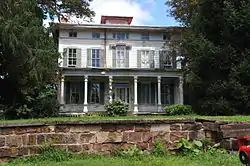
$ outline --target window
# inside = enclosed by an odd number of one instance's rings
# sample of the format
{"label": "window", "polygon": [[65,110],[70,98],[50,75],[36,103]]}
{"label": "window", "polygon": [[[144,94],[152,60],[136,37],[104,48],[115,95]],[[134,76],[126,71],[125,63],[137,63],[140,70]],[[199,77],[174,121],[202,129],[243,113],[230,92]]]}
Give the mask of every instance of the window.
{"label": "window", "polygon": [[139,59],[140,57],[141,68],[152,68],[153,66],[152,67],[153,63],[153,55],[152,51],[148,50],[142,50],[140,51],[140,55]]}
{"label": "window", "polygon": [[93,31],[92,36],[92,38],[100,38],[100,33],[94,33]]}
{"label": "window", "polygon": [[76,56],[76,51],[77,53],[76,49],[69,49],[68,52],[68,66],[76,66],[77,57]]}
{"label": "window", "polygon": [[141,34],[141,40],[149,40],[149,34],[145,33],[143,34]]}
{"label": "window", "polygon": [[164,33],[163,36],[163,40],[169,40],[170,39],[170,35],[168,33]]}
{"label": "window", "polygon": [[127,33],[120,32],[116,33],[113,33],[113,39],[124,40],[125,39],[129,39],[129,34]]}
{"label": "window", "polygon": [[116,49],[116,67],[119,68],[125,68],[126,66],[126,47],[124,46],[117,46]]}
{"label": "window", "polygon": [[92,49],[92,55],[91,59],[92,63],[92,67],[100,67],[100,50],[98,49]]}
{"label": "window", "polygon": [[91,98],[90,102],[93,103],[100,103],[100,84],[98,83],[93,83],[91,86],[91,92],[90,96],[91,94]]}
{"label": "window", "polygon": [[69,32],[69,37],[77,37],[77,32]]}
{"label": "window", "polygon": [[160,55],[161,57],[162,68],[172,68],[173,66],[173,59],[169,52],[170,51],[161,51]]}

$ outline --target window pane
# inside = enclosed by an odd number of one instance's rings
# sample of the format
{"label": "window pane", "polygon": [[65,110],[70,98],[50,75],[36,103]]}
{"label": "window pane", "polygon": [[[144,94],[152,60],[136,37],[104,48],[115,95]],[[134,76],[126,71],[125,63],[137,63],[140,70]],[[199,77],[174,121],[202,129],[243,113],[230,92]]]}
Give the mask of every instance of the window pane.
{"label": "window pane", "polygon": [[100,60],[98,59],[96,59],[96,67],[100,67]]}
{"label": "window pane", "polygon": [[97,51],[96,49],[96,59],[99,59],[100,58],[99,54],[100,54],[99,48]]}
{"label": "window pane", "polygon": [[93,60],[95,57],[95,53],[96,53],[94,48],[93,50],[92,48],[92,56]]}
{"label": "window pane", "polygon": [[92,83],[91,96],[91,102],[94,103],[100,103],[100,84],[94,83],[93,85]]}
{"label": "window pane", "polygon": [[113,33],[113,39],[117,38],[116,37],[116,33]]}

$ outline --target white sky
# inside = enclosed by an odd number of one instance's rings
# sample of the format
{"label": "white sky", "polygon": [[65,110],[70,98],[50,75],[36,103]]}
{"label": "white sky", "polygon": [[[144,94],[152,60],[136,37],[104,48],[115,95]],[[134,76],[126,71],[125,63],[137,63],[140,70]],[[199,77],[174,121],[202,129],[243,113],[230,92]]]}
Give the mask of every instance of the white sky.
{"label": "white sky", "polygon": [[[96,15],[93,19],[93,23],[100,23],[101,15],[122,16],[130,16],[134,17],[132,23],[130,24],[137,25],[143,25],[145,21],[149,21],[153,20],[153,18],[149,11],[154,6],[156,2],[155,1],[157,0],[93,0],[90,5],[91,9],[95,10]],[[87,23],[80,20],[82,19],[77,19],[73,17],[72,20],[79,23]],[[49,20],[45,20],[43,24],[48,25]]]}

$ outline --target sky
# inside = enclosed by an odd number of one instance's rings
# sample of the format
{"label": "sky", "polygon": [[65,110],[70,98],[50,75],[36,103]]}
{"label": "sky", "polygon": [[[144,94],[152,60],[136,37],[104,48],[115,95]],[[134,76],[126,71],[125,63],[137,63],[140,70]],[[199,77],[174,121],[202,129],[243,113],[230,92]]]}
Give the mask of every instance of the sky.
{"label": "sky", "polygon": [[[94,10],[96,14],[94,18],[92,23],[96,23],[98,24],[100,23],[101,15],[122,16],[132,16],[133,18],[132,25],[151,25],[172,26],[177,26],[179,25],[174,19],[170,17],[168,11],[167,13],[168,8],[165,4],[165,0],[93,0],[90,4],[90,8]],[[87,23],[79,19],[75,19],[77,18],[71,17],[72,21],[79,23]],[[47,24],[48,20],[47,21],[46,19],[45,24]]]}

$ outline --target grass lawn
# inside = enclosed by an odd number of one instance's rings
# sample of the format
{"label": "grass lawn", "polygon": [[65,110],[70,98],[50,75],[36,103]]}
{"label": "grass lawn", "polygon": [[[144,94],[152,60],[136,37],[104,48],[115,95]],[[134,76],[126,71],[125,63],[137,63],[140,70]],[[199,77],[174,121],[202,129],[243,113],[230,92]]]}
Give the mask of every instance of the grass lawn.
{"label": "grass lawn", "polygon": [[209,154],[201,154],[201,155],[193,157],[189,156],[177,156],[155,157],[145,157],[140,160],[139,159],[131,158],[107,157],[97,157],[81,158],[77,158],[71,159],[67,161],[61,162],[51,162],[47,161],[39,162],[24,162],[26,161],[12,163],[0,164],[2,166],[47,166],[51,165],[56,166],[108,166],[242,166],[239,159],[238,160],[238,155],[226,154],[213,155]]}
{"label": "grass lawn", "polygon": [[60,117],[50,118],[32,119],[27,119],[9,120],[0,120],[0,124],[7,123],[11,123],[30,122],[42,122],[61,121],[68,121],[87,120],[105,120],[124,119],[154,119],[152,118],[161,119],[165,119],[184,118],[193,118],[212,119],[230,121],[250,121],[250,116],[206,116],[194,115],[176,116],[155,115],[149,115],[131,116],[123,116],[113,117],[101,116],[91,115],[93,116],[74,117]]}

